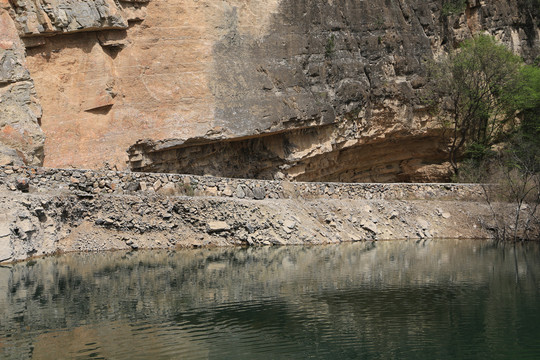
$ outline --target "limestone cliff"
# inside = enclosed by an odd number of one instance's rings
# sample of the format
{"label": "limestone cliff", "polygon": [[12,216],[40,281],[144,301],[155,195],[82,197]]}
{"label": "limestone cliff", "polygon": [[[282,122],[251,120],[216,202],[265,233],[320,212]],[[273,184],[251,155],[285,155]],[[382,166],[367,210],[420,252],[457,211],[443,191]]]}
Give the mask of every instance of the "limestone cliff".
{"label": "limestone cliff", "polygon": [[[425,61],[438,56],[473,34],[486,30],[529,61],[540,55],[539,11],[533,0],[486,1],[470,0],[264,0],[163,0],[159,1],[63,0],[14,0],[4,6],[26,47],[26,66],[33,78],[27,77],[32,92],[32,78],[43,110],[42,127],[45,136],[45,166],[101,167],[105,163],[135,170],[180,172],[246,177],[336,181],[415,181],[438,180],[446,176],[445,155],[438,125],[422,103],[426,90]],[[28,100],[24,106],[38,103]],[[20,50],[17,58],[24,63]]]}

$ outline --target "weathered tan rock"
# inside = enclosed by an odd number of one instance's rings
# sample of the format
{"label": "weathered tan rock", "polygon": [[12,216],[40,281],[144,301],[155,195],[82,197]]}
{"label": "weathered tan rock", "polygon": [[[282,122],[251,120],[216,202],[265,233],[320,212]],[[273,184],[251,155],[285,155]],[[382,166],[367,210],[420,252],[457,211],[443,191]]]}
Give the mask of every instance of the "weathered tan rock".
{"label": "weathered tan rock", "polygon": [[24,47],[18,35],[14,23],[7,10],[9,6],[6,0],[0,0],[0,53],[0,164],[24,163],[38,166],[43,160],[44,135],[39,126],[39,120],[41,116],[41,108],[37,100],[33,82],[26,67]]}
{"label": "weathered tan rock", "polygon": [[223,221],[209,221],[208,224],[208,230],[212,232],[228,230],[230,229],[230,225],[227,222]]}
{"label": "weathered tan rock", "polygon": [[44,111],[42,126],[47,135],[45,165],[56,167],[72,166],[98,168],[107,163],[120,169],[125,168],[129,149],[129,167],[135,170],[189,172],[199,174],[336,181],[437,181],[448,175],[437,122],[432,119],[423,104],[426,88],[424,61],[438,56],[476,32],[487,31],[530,60],[539,54],[538,10],[521,0],[482,2],[472,0],[464,11],[454,14],[444,14],[442,0],[359,1],[295,0],[198,0],[133,1],[39,0],[17,0],[9,10],[27,46],[27,63]]}

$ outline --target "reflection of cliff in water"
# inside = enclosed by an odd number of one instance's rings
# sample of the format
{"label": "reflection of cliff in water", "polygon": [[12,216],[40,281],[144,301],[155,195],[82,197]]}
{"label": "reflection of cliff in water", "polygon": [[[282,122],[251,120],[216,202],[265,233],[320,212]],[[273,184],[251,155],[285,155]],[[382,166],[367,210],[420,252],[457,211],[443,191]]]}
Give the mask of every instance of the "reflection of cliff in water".
{"label": "reflection of cliff in water", "polygon": [[[527,297],[519,304],[521,311],[530,311],[530,321],[538,317],[540,269],[538,244],[500,245],[483,241],[436,241],[422,242],[403,241],[397,242],[355,243],[336,246],[190,250],[173,252],[156,252],[73,254],[40,259],[0,270],[0,352],[19,337],[28,337],[17,346],[39,349],[55,347],[79,337],[87,343],[98,342],[103,349],[120,333],[131,336],[152,326],[172,327],[176,333],[175,346],[192,347],[205,358],[209,350],[185,339],[194,336],[192,330],[197,329],[227,346],[223,331],[232,342],[252,337],[271,344],[260,331],[270,319],[276,328],[275,341],[287,342],[290,336],[297,336],[324,344],[331,341],[327,334],[349,334],[353,337],[372,334],[383,349],[392,344],[394,336],[420,335],[436,321],[448,322],[465,339],[476,330],[460,328],[460,322],[452,323],[451,318],[463,316],[495,331],[502,323],[516,319],[507,309],[516,307],[516,293],[527,290]],[[154,334],[147,334],[161,350],[169,346]],[[402,323],[415,324],[407,328],[408,335],[392,327]],[[475,306],[464,306],[468,300],[474,300]],[[493,319],[491,312],[502,315]]]}

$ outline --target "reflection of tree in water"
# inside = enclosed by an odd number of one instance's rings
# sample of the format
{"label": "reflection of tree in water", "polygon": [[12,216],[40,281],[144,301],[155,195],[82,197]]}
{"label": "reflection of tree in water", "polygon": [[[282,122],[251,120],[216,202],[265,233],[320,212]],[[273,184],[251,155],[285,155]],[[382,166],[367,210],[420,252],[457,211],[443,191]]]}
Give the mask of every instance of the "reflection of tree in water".
{"label": "reflection of tree in water", "polygon": [[[363,353],[383,357],[407,344],[432,339],[425,344],[436,357],[449,355],[465,356],[454,344],[488,344],[498,350],[496,342],[502,328],[520,321],[521,325],[513,330],[525,338],[539,334],[539,285],[537,281],[540,265],[531,259],[537,258],[540,252],[537,243],[513,246],[480,241],[438,241],[420,242],[404,241],[347,244],[336,246],[251,248],[245,249],[211,249],[168,252],[73,254],[43,259],[0,269],[0,296],[0,343],[7,342],[6,334],[18,339],[25,338],[29,347],[43,330],[79,329],[115,323],[133,337],[139,332],[129,324],[145,323],[152,328],[169,327],[187,339],[211,343],[210,352],[221,349],[216,356],[239,350],[240,343],[252,355],[256,346],[300,348],[314,356],[328,354],[350,357]],[[102,336],[94,334],[95,342],[105,342]],[[526,328],[531,334],[521,334]]]}

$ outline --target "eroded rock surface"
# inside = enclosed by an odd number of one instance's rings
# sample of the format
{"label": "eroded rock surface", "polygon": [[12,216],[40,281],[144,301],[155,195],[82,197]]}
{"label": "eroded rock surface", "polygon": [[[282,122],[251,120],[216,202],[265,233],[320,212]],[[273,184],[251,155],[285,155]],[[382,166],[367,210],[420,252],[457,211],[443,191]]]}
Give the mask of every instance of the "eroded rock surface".
{"label": "eroded rock surface", "polygon": [[345,120],[338,125],[317,126],[262,136],[225,140],[192,139],[186,142],[170,141],[140,141],[129,149],[131,169],[137,171],[179,173],[247,178],[307,181],[370,182],[412,181],[436,182],[448,176],[448,167],[440,164],[445,154],[439,130],[418,129],[403,133],[395,132],[390,140],[382,127],[378,129],[379,134],[372,133],[373,137],[364,137],[358,130],[362,122]]}
{"label": "eroded rock surface", "polygon": [[12,3],[15,21],[20,34],[25,37],[29,36],[94,30],[113,29],[127,29],[129,20],[141,20],[144,16],[144,5],[150,0],[121,0],[117,1],[109,0],[14,0]]}
{"label": "eroded rock surface", "polygon": [[219,39],[213,49],[215,64],[210,84],[214,98],[214,127],[206,133],[183,139],[151,139],[134,144],[129,151],[131,169],[143,171],[162,171],[244,177],[271,178],[287,178],[305,181],[438,181],[448,178],[448,168],[445,164],[445,145],[441,140],[438,122],[429,115],[424,100],[427,91],[425,62],[440,55],[474,33],[486,30],[528,59],[538,56],[538,19],[532,10],[517,2],[509,6],[507,2],[484,4],[473,2],[456,13],[447,13],[447,2],[433,1],[366,2],[282,1],[265,35],[255,37],[235,25],[236,12],[231,14],[229,32]]}
{"label": "eroded rock surface", "polygon": [[33,81],[26,66],[25,57],[25,49],[16,30],[15,24],[8,13],[9,5],[6,0],[1,0],[0,5],[0,132],[0,165],[19,164],[40,165],[43,160],[44,135],[39,125],[42,112],[36,94]]}
{"label": "eroded rock surface", "polygon": [[47,137],[45,145],[45,165],[55,167],[69,166],[98,168],[108,163],[120,169],[185,172],[200,174],[335,181],[437,181],[448,175],[438,123],[430,115],[423,101],[426,95],[425,61],[441,55],[475,33],[488,31],[530,62],[540,54],[539,11],[530,0],[490,1],[468,0],[465,7],[455,0],[401,0],[397,1],[255,0],[164,0],[160,1],[18,0],[6,6],[27,48],[27,61],[44,113],[41,124]]}

